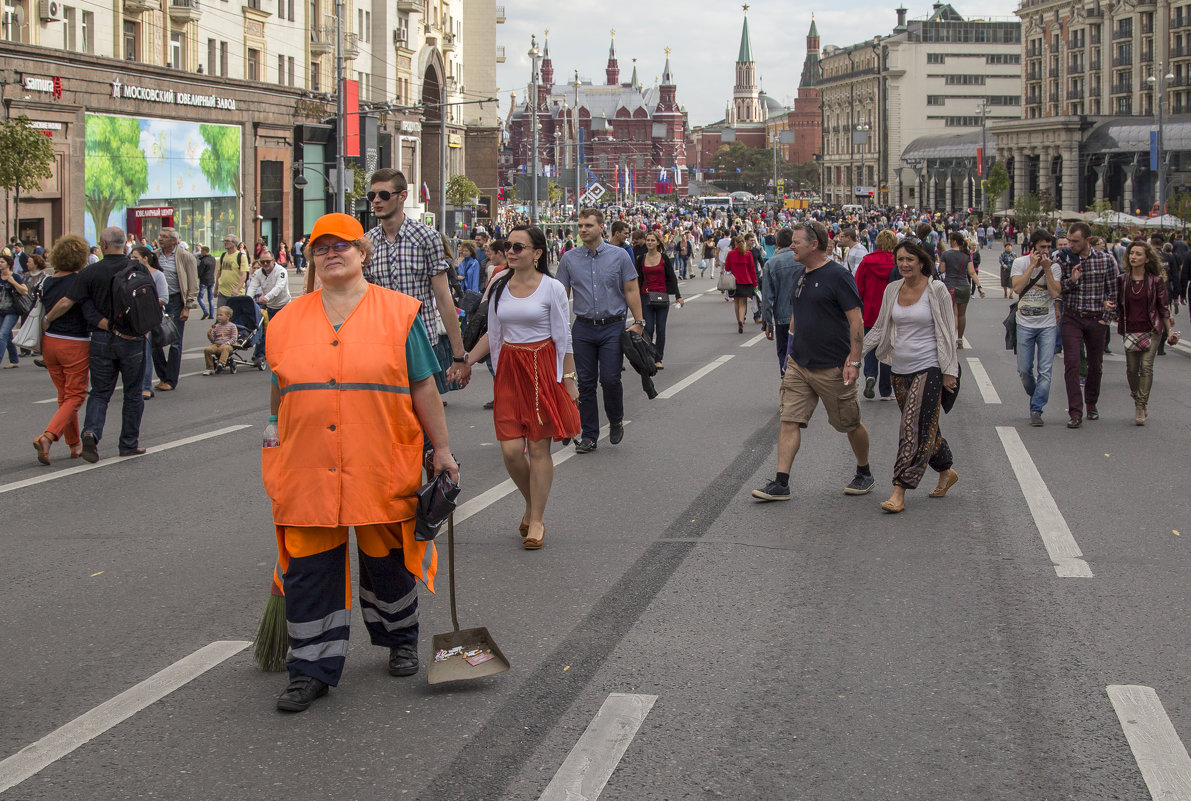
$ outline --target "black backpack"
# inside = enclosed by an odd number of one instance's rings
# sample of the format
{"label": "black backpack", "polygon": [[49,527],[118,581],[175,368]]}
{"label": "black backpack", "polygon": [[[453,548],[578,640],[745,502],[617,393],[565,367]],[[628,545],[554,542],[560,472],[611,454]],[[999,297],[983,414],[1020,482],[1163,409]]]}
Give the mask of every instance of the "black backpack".
{"label": "black backpack", "polygon": [[159,327],[163,317],[162,308],[158,300],[154,282],[147,268],[136,262],[132,262],[116,273],[112,280],[112,327],[127,335],[141,336]]}

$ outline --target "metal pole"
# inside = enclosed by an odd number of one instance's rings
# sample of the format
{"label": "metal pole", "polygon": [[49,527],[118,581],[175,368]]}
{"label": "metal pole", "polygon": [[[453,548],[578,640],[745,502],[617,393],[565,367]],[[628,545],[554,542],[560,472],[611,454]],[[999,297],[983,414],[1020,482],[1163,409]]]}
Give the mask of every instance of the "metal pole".
{"label": "metal pole", "polygon": [[777,152],[778,140],[778,132],[775,130],[773,134],[773,140],[772,144],[773,150],[773,190],[775,198],[777,194],[778,180],[778,156]]}
{"label": "metal pole", "polygon": [[979,174],[982,205],[986,216],[988,213],[988,202],[987,195],[984,183],[988,159],[986,135],[987,110],[987,106],[981,105],[982,127],[982,136],[981,159]]}
{"label": "metal pole", "polygon": [[576,69],[573,85],[575,92],[575,102],[573,108],[574,121],[576,134],[575,141],[576,150],[575,155],[575,194],[574,207],[577,223],[580,203],[580,196],[582,192],[582,167],[581,163],[582,153],[582,130],[580,120],[578,116],[579,105],[578,100],[578,93],[581,85]]}
{"label": "metal pole", "polygon": [[446,221],[447,153],[446,105],[445,98],[445,85],[440,84],[439,110],[440,118],[440,164],[439,175],[440,179],[439,226],[439,231],[445,234],[447,233]]}
{"label": "metal pole", "polygon": [[[1165,202],[1166,198],[1165,187],[1165,171],[1163,147],[1164,143],[1163,128],[1163,101],[1165,93],[1165,82],[1163,77],[1158,77],[1156,82],[1157,86],[1156,98],[1158,115],[1158,121],[1156,141],[1157,159],[1158,198],[1157,196],[1159,218],[1165,214]],[[1158,72],[1162,73],[1164,66],[1160,62]]]}
{"label": "metal pole", "polygon": [[337,88],[336,163],[335,212],[345,213],[346,194],[344,153],[345,147],[345,87],[343,53],[343,32],[342,27],[343,5],[342,0],[336,0],[336,84]]}
{"label": "metal pole", "polygon": [[532,88],[531,95],[531,122],[532,130],[531,149],[532,173],[532,203],[530,215],[531,224],[536,225],[538,217],[539,188],[538,183],[538,53],[536,45],[536,36],[531,36],[531,49],[530,53],[532,68],[531,84]]}

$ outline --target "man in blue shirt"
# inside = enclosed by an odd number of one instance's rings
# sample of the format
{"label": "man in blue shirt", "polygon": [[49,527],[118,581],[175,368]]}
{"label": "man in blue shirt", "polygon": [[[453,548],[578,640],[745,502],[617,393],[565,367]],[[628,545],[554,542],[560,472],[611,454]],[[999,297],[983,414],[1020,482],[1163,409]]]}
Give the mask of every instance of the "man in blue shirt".
{"label": "man in blue shirt", "polygon": [[595,451],[599,428],[599,410],[596,399],[597,380],[602,387],[605,411],[610,425],[610,444],[619,444],[623,438],[623,389],[621,379],[623,353],[620,338],[623,331],[626,308],[633,313],[631,327],[640,333],[644,330],[636,268],[624,249],[603,241],[603,212],[593,209],[584,209],[579,212],[578,226],[579,236],[584,246],[570,250],[560,260],[556,277],[574,297],[573,309],[577,317],[571,330],[579,396],[578,402],[582,426],[580,439],[576,441],[576,452],[581,454]]}

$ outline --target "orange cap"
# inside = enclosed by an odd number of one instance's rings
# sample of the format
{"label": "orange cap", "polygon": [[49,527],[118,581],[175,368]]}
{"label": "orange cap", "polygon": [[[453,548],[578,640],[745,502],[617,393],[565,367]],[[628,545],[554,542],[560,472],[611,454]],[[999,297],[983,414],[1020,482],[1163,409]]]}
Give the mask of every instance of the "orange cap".
{"label": "orange cap", "polygon": [[330,213],[322,216],[316,222],[309,238],[309,242],[313,243],[320,237],[324,235],[330,235],[349,242],[355,241],[365,236],[361,223],[350,215],[339,213]]}

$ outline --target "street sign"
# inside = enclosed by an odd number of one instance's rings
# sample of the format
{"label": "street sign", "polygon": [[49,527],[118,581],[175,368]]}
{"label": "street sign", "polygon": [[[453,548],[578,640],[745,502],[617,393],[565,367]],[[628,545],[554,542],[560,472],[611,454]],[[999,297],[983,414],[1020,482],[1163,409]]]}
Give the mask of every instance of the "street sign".
{"label": "street sign", "polygon": [[595,183],[580,197],[579,206],[589,206],[599,200],[606,192],[605,187],[600,183]]}

